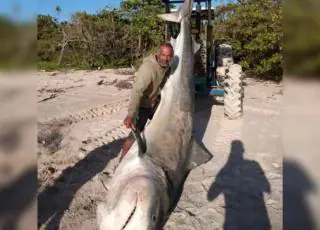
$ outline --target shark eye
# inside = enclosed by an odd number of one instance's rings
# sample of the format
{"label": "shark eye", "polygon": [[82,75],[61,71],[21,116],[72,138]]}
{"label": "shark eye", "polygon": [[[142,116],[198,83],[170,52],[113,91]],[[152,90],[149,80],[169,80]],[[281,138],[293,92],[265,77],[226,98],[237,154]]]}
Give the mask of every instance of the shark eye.
{"label": "shark eye", "polygon": [[152,217],[152,221],[155,222],[156,220],[156,216],[154,214]]}

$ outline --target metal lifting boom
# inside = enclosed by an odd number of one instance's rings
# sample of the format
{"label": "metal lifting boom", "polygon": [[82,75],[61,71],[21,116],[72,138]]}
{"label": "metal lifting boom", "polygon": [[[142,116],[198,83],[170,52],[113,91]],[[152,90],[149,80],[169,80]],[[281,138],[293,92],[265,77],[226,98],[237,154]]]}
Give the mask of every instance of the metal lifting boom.
{"label": "metal lifting boom", "polygon": [[[215,60],[212,31],[212,20],[214,17],[214,11],[212,8],[211,0],[194,0],[197,6],[193,9],[191,17],[192,32],[195,36],[197,41],[201,44],[200,53],[196,55],[195,72],[195,82],[197,94],[202,95],[216,95],[223,96],[224,92],[223,89],[219,89],[217,80],[215,78],[215,70],[216,64],[214,66]],[[165,35],[165,40],[169,41],[171,36],[176,37],[179,30],[178,24],[170,22],[166,22]],[[171,12],[170,7],[173,4],[179,4],[185,2],[182,0],[161,0],[165,5],[167,13]]]}

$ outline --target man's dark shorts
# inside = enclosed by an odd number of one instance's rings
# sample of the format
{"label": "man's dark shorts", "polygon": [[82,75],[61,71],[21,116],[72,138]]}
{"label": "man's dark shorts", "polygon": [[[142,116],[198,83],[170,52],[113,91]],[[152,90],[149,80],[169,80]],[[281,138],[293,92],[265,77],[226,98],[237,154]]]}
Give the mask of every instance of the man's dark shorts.
{"label": "man's dark shorts", "polygon": [[[138,114],[135,121],[136,128],[141,132],[143,131],[148,120],[149,119],[151,120],[153,116],[154,112],[153,109],[149,108],[140,107],[138,113]],[[132,139],[134,139],[133,133],[131,132],[130,131],[129,137]]]}
{"label": "man's dark shorts", "polygon": [[141,132],[143,131],[146,124],[149,118],[151,120],[153,116],[153,109],[149,108],[146,108],[140,107],[139,110],[136,120],[136,125],[137,129]]}

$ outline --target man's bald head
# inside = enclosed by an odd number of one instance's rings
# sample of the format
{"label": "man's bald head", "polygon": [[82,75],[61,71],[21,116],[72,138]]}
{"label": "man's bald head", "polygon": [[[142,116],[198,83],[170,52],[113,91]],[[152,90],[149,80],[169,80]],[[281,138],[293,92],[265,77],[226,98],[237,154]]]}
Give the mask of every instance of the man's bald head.
{"label": "man's bald head", "polygon": [[171,62],[174,55],[174,51],[172,45],[169,43],[162,43],[160,46],[159,50],[157,54],[157,60],[160,66],[164,68],[168,67],[170,63]]}
{"label": "man's bald head", "polygon": [[162,43],[160,46],[160,50],[167,49],[172,51],[173,54],[173,48],[171,44],[169,43]]}

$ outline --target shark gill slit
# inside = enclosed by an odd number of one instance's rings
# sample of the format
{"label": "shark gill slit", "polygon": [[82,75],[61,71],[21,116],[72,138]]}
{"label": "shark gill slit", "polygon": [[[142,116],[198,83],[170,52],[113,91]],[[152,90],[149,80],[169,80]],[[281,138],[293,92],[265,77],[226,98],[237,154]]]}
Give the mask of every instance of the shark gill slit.
{"label": "shark gill slit", "polygon": [[136,195],[135,205],[128,218],[124,225],[121,229],[122,230],[124,230],[125,229],[127,225],[130,221],[131,220],[133,215],[134,215],[135,212],[137,207],[138,197],[138,193],[136,193],[137,197]]}

